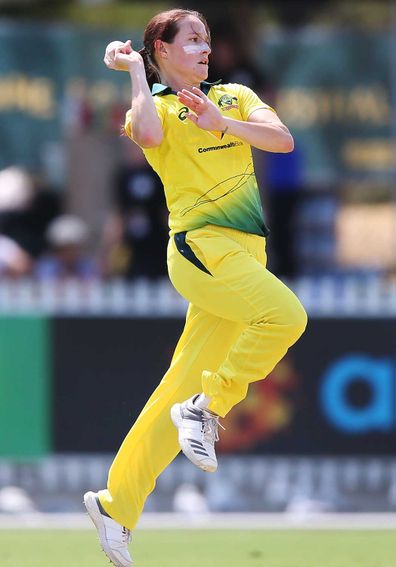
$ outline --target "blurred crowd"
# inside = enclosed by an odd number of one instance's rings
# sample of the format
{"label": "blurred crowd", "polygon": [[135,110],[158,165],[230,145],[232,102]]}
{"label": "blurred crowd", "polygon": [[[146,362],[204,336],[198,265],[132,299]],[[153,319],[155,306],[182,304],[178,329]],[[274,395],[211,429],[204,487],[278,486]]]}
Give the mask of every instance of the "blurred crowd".
{"label": "blurred crowd", "polygon": [[[130,278],[142,276],[153,278],[161,277],[166,274],[165,253],[167,234],[167,218],[161,183],[158,178],[146,165],[143,157],[136,157],[135,165],[121,167],[116,173],[113,190],[114,209],[108,214],[100,235],[92,235],[92,227],[82,218],[74,214],[67,214],[64,209],[61,195],[34,178],[24,169],[13,166],[0,171],[0,276],[13,278],[30,277],[40,280],[74,278],[83,279],[121,277]],[[131,150],[138,156],[140,150]]]}

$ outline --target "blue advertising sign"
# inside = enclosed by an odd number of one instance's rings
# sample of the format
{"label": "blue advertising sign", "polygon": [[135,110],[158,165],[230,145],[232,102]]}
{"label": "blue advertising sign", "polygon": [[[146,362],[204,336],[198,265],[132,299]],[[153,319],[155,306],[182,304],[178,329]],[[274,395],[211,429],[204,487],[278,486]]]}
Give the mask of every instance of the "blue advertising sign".
{"label": "blue advertising sign", "polygon": [[[223,421],[226,430],[221,432],[219,451],[225,453],[257,453],[287,455],[297,454],[322,455],[371,455],[394,454],[396,442],[396,332],[393,320],[369,319],[311,319],[305,334],[277,366],[268,378],[250,385],[247,398],[233,409]],[[52,322],[53,365],[54,449],[61,452],[108,452],[116,449],[166,370],[183,325],[182,319],[55,318]],[[96,420],[87,420],[86,398],[92,401]]]}

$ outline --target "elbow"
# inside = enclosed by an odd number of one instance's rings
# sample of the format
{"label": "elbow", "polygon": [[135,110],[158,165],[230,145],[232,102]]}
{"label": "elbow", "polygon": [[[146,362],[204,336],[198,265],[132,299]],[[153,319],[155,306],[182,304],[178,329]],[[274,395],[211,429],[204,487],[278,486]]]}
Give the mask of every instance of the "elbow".
{"label": "elbow", "polygon": [[162,143],[163,137],[163,132],[161,124],[137,124],[133,129],[133,139],[141,148],[146,149],[158,147]]}
{"label": "elbow", "polygon": [[289,153],[293,151],[294,149],[294,140],[291,134],[286,134],[288,135],[285,135],[282,141],[281,147],[279,151],[281,152],[279,153]]}
{"label": "elbow", "polygon": [[134,141],[141,147],[145,149],[153,148],[157,147],[162,143],[163,135],[162,131],[157,133],[155,132],[146,132],[139,135],[134,134]]}
{"label": "elbow", "polygon": [[138,144],[140,145],[140,147],[144,149],[148,149],[158,147],[161,143],[161,141],[153,139],[147,139]]}

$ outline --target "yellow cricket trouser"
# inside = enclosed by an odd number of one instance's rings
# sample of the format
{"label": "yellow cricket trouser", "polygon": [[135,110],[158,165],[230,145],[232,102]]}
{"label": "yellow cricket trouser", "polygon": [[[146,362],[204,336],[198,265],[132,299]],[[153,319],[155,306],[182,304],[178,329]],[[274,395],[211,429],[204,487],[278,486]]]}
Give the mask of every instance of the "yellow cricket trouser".
{"label": "yellow cricket trouser", "polygon": [[278,279],[266,269],[265,239],[259,236],[212,225],[171,237],[168,248],[168,262],[170,278],[177,291],[190,302],[184,329],[173,356],[169,370],[148,401],[123,443],[109,471],[108,489],[100,492],[100,503],[113,519],[130,529],[136,525],[147,497],[155,487],[156,479],[180,451],[177,432],[170,418],[170,407],[177,402],[181,402],[202,390],[211,400],[209,409],[224,417],[231,408],[246,397],[249,383],[265,378],[304,331],[307,320],[306,313],[296,296]]}

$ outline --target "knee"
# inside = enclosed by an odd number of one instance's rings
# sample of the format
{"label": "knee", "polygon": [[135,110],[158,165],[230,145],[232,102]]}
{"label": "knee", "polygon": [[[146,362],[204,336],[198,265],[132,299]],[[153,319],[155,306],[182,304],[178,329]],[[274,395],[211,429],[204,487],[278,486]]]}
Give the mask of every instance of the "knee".
{"label": "knee", "polygon": [[297,341],[304,332],[306,328],[308,320],[307,314],[304,308],[298,299],[296,298],[292,305],[290,305],[283,315],[284,323],[287,327],[289,336],[292,344]]}
{"label": "knee", "polygon": [[290,346],[295,343],[305,330],[308,320],[306,311],[298,299],[294,294],[290,293],[283,302],[279,304],[273,311],[270,318],[266,320],[266,323],[273,325],[277,328],[277,332],[282,335],[284,339]]}
{"label": "knee", "polygon": [[278,305],[274,305],[270,312],[261,313],[257,320],[252,323],[257,324],[261,327],[266,327],[271,326],[280,338],[290,346],[296,342],[306,329],[308,319],[306,311],[296,296],[291,291]]}

